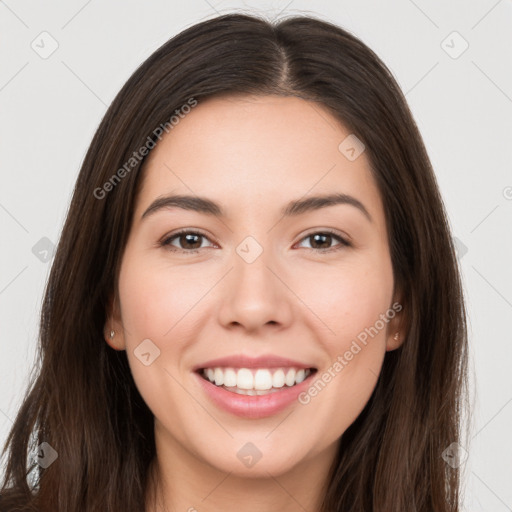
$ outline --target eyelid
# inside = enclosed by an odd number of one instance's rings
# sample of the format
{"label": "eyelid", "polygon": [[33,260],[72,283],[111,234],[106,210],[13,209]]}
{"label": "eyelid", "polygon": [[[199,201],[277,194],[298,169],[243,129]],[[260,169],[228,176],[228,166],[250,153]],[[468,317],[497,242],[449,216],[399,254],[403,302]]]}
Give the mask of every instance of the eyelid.
{"label": "eyelid", "polygon": [[331,228],[314,228],[314,229],[302,235],[297,244],[312,236],[316,234],[326,234],[331,235],[339,240],[339,244],[328,249],[324,249],[304,248],[311,251],[319,253],[327,253],[335,251],[340,247],[352,247],[352,242],[349,236],[343,233],[338,231]]}
{"label": "eyelid", "polygon": [[[210,239],[212,238],[202,230],[198,228],[189,227],[187,228],[183,228],[165,235],[158,243],[160,247],[161,246],[165,247],[170,246],[170,241],[177,238],[181,235],[191,234],[195,234],[200,235],[204,238],[210,241],[211,243],[215,244],[217,243]],[[200,249],[194,249],[188,250],[177,248],[173,248],[177,251],[187,252],[189,253],[196,252]]]}
{"label": "eyelid", "polygon": [[[344,247],[352,247],[352,242],[349,236],[331,228],[313,228],[312,230],[302,235],[300,239],[293,246],[316,234],[328,234],[339,240],[338,245],[325,249],[303,248],[320,254],[323,254],[333,252]],[[164,247],[173,247],[169,250],[172,252],[178,252],[191,254],[196,253],[205,248],[192,249],[188,250],[186,249],[176,248],[169,243],[173,240],[177,238],[181,235],[194,234],[199,235],[216,245],[216,243],[211,240],[209,235],[199,228],[187,227],[189,228],[183,228],[164,236],[159,243],[159,246]]]}

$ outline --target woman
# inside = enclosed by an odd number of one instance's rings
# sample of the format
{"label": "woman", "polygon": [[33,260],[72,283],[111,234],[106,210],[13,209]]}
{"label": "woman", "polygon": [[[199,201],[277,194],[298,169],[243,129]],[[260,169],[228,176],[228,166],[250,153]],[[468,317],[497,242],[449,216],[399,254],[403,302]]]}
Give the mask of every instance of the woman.
{"label": "woman", "polygon": [[[456,260],[442,201],[423,142],[397,83],[379,58],[357,38],[332,24],[309,17],[293,17],[274,25],[256,17],[231,13],[192,26],[163,45],[140,66],[118,94],[98,128],[81,169],[45,293],[40,330],[40,369],[23,403],[5,445],[6,469],[1,510],[80,511],[261,510],[458,512],[461,468],[457,461],[466,377],[467,342],[464,306]],[[27,483],[27,470],[38,469],[33,489]],[[26,457],[35,450],[30,469]]]}

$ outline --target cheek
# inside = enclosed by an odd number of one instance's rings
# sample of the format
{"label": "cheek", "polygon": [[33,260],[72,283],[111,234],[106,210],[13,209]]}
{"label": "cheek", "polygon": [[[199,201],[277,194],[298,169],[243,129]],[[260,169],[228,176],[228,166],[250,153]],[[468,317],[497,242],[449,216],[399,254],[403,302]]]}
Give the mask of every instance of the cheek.
{"label": "cheek", "polygon": [[[183,338],[182,331],[188,320],[187,316],[213,283],[209,284],[205,277],[197,272],[184,272],[182,267],[170,267],[158,263],[150,265],[140,257],[133,257],[125,260],[121,269],[119,288],[123,321],[128,331],[129,335],[127,342],[134,343],[139,339],[150,338],[163,349],[166,345],[165,340],[173,339],[173,348],[179,348],[179,339]],[[180,332],[180,336],[176,336],[176,332]]]}
{"label": "cheek", "polygon": [[389,315],[388,309],[391,305],[393,285],[391,264],[381,257],[380,261],[343,268],[334,273],[319,273],[314,281],[317,285],[315,294],[309,294],[311,307],[329,330],[322,328],[322,334],[318,339],[327,355],[324,367],[320,369],[316,378],[299,400],[316,420],[315,424],[319,435],[323,432],[326,443],[335,439],[353,423],[365,406],[375,387],[385,354],[385,344],[388,322],[395,315]]}
{"label": "cheek", "polygon": [[185,347],[187,336],[183,331],[187,323],[187,314],[200,297],[202,291],[181,276],[178,270],[160,268],[158,264],[148,264],[148,260],[134,252],[126,254],[121,268],[119,280],[119,290],[121,309],[127,356],[133,376],[139,391],[153,412],[158,403],[158,396],[164,389],[169,396],[173,396],[180,391],[169,373],[173,376],[178,375],[180,356]]}
{"label": "cheek", "polygon": [[313,322],[318,326],[318,319],[321,319],[321,331],[317,326],[318,339],[327,355],[326,368],[332,367],[338,361],[336,368],[331,368],[331,374],[335,374],[336,378],[325,377],[330,382],[329,387],[333,389],[339,387],[343,392],[343,381],[349,378],[353,396],[357,396],[356,388],[364,395],[368,393],[367,382],[371,386],[375,379],[370,370],[378,375],[385,350],[385,341],[388,323],[382,320],[391,304],[393,284],[392,270],[389,262],[381,255],[380,259],[361,261],[332,270],[317,273],[314,278],[305,283],[302,294],[309,290],[308,305],[315,314]]}
{"label": "cheek", "polygon": [[[302,271],[301,276],[307,276],[301,283],[299,293],[313,314],[311,318],[322,324],[323,342],[329,346],[329,352],[342,350],[347,341],[357,336],[375,324],[379,319],[381,314],[385,314],[391,303],[393,287],[393,281],[391,265],[382,257],[380,261],[342,266],[321,271],[313,274]],[[379,322],[380,330],[386,331]]]}
{"label": "cheek", "polygon": [[[178,408],[188,406],[183,401],[183,390],[178,383],[179,377],[178,364],[181,358],[187,336],[183,332],[187,317],[185,316],[193,304],[199,300],[200,291],[179,275],[180,271],[162,268],[157,264],[148,264],[148,260],[134,252],[126,254],[121,268],[119,280],[119,291],[127,357],[135,384],[148,407],[157,418],[165,418],[171,411],[169,403],[178,404]],[[144,356],[146,352],[149,356],[144,363]],[[163,402],[162,397],[167,397]]]}

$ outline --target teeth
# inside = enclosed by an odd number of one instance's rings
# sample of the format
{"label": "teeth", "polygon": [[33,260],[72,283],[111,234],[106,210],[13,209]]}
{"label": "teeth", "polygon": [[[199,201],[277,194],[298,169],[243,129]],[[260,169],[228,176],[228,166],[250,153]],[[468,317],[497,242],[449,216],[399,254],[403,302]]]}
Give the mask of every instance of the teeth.
{"label": "teeth", "polygon": [[305,371],[304,369],[300,369],[297,373],[295,379],[295,380],[297,384],[302,382],[305,378]]}
{"label": "teeth", "polygon": [[295,379],[296,373],[294,369],[290,369],[287,373],[285,378],[285,382],[287,386],[293,386],[295,383]]}
{"label": "teeth", "polygon": [[254,389],[259,390],[267,390],[272,388],[273,382],[272,376],[269,370],[261,369],[257,369],[254,379]]}
{"label": "teeth", "polygon": [[237,375],[236,373],[233,369],[229,368],[225,370],[224,375],[224,385],[228,387],[236,387],[237,385]]}
{"label": "teeth", "polygon": [[280,388],[284,386],[285,382],[285,375],[283,369],[279,369],[273,374],[272,379],[272,387],[276,388]]}
{"label": "teeth", "polygon": [[[248,369],[243,368],[238,371],[237,376],[237,382],[236,386],[240,389],[251,390],[249,389],[254,389],[254,378],[252,372]],[[221,369],[217,368],[216,370],[222,371]]]}
{"label": "teeth", "polygon": [[214,373],[214,380],[216,385],[219,386],[223,385],[224,381],[224,375],[223,371],[219,368],[215,368]]}
{"label": "teeth", "polygon": [[311,373],[310,369],[305,370],[293,368],[252,369],[242,368],[238,369],[217,367],[204,369],[203,374],[210,382],[236,393],[253,396],[267,394],[277,391],[285,386],[291,387],[304,381]]}

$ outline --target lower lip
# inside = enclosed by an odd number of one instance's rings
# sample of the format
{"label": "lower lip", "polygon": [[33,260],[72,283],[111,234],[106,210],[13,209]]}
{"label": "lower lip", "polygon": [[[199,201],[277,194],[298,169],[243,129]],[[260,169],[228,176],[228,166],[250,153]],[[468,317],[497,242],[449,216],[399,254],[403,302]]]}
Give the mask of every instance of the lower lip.
{"label": "lower lip", "polygon": [[281,412],[294,402],[298,402],[298,395],[309,387],[312,378],[316,372],[312,372],[304,381],[291,387],[284,386],[281,390],[264,395],[253,395],[255,396],[243,395],[229,391],[212,383],[204,378],[196,372],[194,373],[199,380],[200,384],[205,392],[216,405],[228,412],[241,417],[254,419],[268,417]]}

